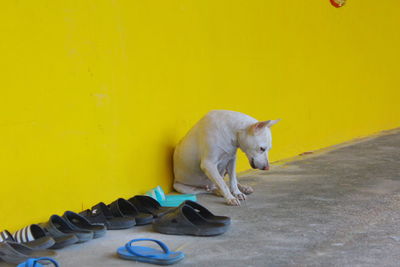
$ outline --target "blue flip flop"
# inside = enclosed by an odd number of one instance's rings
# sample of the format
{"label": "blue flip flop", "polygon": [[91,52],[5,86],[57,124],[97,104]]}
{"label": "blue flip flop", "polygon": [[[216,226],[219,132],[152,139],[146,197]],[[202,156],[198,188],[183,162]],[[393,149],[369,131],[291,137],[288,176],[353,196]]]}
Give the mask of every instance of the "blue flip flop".
{"label": "blue flip flop", "polygon": [[[178,262],[184,258],[184,253],[180,251],[173,252],[169,250],[169,248],[162,242],[158,240],[153,239],[149,239],[143,238],[145,239],[134,239],[130,241],[123,247],[118,248],[117,253],[121,258],[125,259],[130,260],[161,265],[169,265]],[[149,247],[137,246],[132,246],[132,243],[140,241],[151,241],[156,243],[163,249],[161,250]]]}
{"label": "blue flip flop", "polygon": [[51,264],[56,267],[60,267],[59,266],[58,262],[51,258],[47,257],[42,257],[40,258],[31,258],[24,262],[20,263],[17,267],[44,267],[43,263],[44,265],[45,263],[47,267],[48,265],[46,264]]}

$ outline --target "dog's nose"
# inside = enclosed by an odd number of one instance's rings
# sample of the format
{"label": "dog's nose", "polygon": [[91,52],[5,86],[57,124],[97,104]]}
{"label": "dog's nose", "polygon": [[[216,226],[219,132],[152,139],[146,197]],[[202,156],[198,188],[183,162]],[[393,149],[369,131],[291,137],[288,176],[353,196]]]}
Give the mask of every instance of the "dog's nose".
{"label": "dog's nose", "polygon": [[265,166],[263,170],[269,170],[271,168],[268,166],[269,165]]}

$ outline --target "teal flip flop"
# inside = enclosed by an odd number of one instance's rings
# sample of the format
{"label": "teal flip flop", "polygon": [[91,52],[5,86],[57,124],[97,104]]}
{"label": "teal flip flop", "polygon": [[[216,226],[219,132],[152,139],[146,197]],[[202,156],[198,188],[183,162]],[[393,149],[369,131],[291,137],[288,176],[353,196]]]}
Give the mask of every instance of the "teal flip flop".
{"label": "teal flip flop", "polygon": [[164,191],[163,190],[160,186],[157,186],[157,187],[149,191],[145,194],[153,198],[159,202],[162,207],[176,207],[180,205],[183,202],[187,200],[195,201],[197,200],[196,195],[192,194],[185,194],[169,195],[165,195]]}
{"label": "teal flip flop", "polygon": [[[145,239],[134,239],[130,241],[123,247],[117,248],[117,253],[120,257],[124,259],[136,261],[161,265],[170,265],[178,262],[182,260],[185,256],[183,252],[179,251],[174,252],[169,250],[166,244],[158,240],[153,239],[149,239],[143,238]],[[139,242],[142,241],[151,241],[156,243],[160,246],[162,250],[157,249],[149,247],[139,246],[132,246],[132,243]]]}
{"label": "teal flip flop", "polygon": [[46,266],[50,266],[47,264],[51,264],[56,267],[60,267],[59,266],[58,262],[51,258],[46,257],[43,257],[39,258],[31,258],[24,262],[19,264],[17,267],[44,267],[44,264],[46,264]]}

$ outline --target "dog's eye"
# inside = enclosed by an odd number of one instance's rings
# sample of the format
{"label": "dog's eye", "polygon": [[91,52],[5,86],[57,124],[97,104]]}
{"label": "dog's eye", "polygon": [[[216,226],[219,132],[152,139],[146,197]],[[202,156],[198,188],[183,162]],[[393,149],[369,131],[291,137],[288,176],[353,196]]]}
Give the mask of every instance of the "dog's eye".
{"label": "dog's eye", "polygon": [[265,152],[266,150],[266,148],[262,147],[260,147],[260,151]]}

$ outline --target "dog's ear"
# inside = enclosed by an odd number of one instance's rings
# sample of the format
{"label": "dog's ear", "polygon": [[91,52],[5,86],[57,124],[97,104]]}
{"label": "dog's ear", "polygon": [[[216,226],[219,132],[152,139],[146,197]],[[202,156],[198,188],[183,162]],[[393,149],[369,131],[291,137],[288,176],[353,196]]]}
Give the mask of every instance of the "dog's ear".
{"label": "dog's ear", "polygon": [[249,127],[249,132],[252,134],[256,134],[266,127],[270,127],[279,122],[281,120],[279,119],[275,120],[271,120],[258,122],[254,124]]}
{"label": "dog's ear", "polygon": [[267,124],[271,121],[262,121],[251,125],[248,130],[249,130],[250,135],[251,134],[256,134],[266,127],[269,125]]}
{"label": "dog's ear", "polygon": [[276,120],[270,120],[266,121],[269,123],[267,123],[267,127],[271,128],[269,127],[271,127],[280,121],[282,119],[278,119]]}

